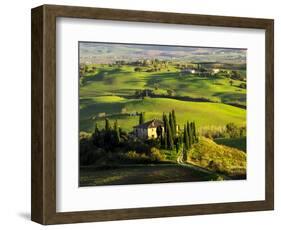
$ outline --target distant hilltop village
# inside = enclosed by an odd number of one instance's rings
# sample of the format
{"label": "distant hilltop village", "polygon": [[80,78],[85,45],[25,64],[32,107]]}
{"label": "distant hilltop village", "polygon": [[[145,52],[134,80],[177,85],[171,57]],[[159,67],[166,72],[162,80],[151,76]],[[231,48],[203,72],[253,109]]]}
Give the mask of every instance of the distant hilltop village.
{"label": "distant hilltop village", "polygon": [[122,60],[128,62],[143,60],[152,60],[154,59],[177,62],[179,61],[190,62],[207,62],[216,60],[217,62],[241,64],[246,63],[246,49],[241,49],[201,47],[176,46],[136,44],[101,43],[96,43],[82,42],[79,43],[80,55],[80,63],[89,64],[112,64],[119,60]]}

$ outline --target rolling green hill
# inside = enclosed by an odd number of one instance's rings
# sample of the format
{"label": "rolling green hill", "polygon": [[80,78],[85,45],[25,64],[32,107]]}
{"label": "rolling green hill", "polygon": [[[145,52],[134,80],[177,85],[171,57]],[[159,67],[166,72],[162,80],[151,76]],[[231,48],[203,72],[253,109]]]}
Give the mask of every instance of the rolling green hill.
{"label": "rolling green hill", "polygon": [[[134,70],[136,66],[126,65],[119,66],[115,65],[100,64],[96,64],[89,67],[91,69],[94,65],[94,70],[88,72],[83,76],[80,87],[80,131],[91,132],[97,122],[99,127],[104,127],[104,115],[108,117],[110,121],[118,119],[120,127],[127,131],[132,131],[133,126],[138,125],[138,116],[133,115],[138,112],[146,112],[145,119],[148,120],[156,118],[161,119],[163,112],[170,112],[173,108],[176,112],[178,125],[182,126],[187,120],[192,120],[196,121],[198,127],[211,126],[223,126],[228,123],[232,122],[240,126],[244,126],[246,121],[246,110],[225,104],[236,104],[246,106],[246,90],[238,87],[242,82],[233,80],[231,85],[228,78],[221,75],[209,77],[199,77],[198,75],[186,74],[181,73],[174,65],[169,65],[156,72],[145,72],[145,68],[139,72]],[[136,91],[145,89],[152,90],[155,96],[152,98],[146,97],[143,99],[133,99]],[[204,102],[198,102],[186,101],[185,97],[202,100],[207,100],[218,103]],[[167,98],[168,90],[172,91],[173,95],[176,99]]]}
{"label": "rolling green hill", "polygon": [[103,96],[99,97],[80,98],[80,131],[92,131],[96,121],[100,127],[104,127],[104,119],[97,116],[101,113],[105,113],[111,121],[118,119],[120,127],[127,131],[132,131],[133,126],[138,125],[138,116],[128,115],[126,114],[134,114],[137,112],[145,112],[145,119],[150,120],[156,118],[161,120],[163,111],[167,113],[174,109],[177,115],[177,123],[182,127],[186,120],[195,121],[198,126],[199,127],[211,125],[219,126],[223,126],[229,122],[233,122],[241,126],[245,125],[246,119],[246,110],[232,106],[219,103],[182,101],[173,99],[163,98],[126,99],[118,96]]}
{"label": "rolling green hill", "polygon": [[243,82],[232,80],[232,86],[227,78],[221,75],[208,78],[190,74],[183,74],[172,65],[170,65],[158,72],[134,72],[134,66],[111,67],[107,65],[99,66],[95,72],[87,73],[83,78],[83,84],[80,88],[80,97],[113,95],[116,96],[129,96],[134,95],[136,90],[151,89],[158,95],[167,95],[167,90],[172,90],[176,96],[182,97],[187,96],[193,98],[202,98],[217,102],[232,104],[246,105],[246,89],[239,88],[239,85]]}

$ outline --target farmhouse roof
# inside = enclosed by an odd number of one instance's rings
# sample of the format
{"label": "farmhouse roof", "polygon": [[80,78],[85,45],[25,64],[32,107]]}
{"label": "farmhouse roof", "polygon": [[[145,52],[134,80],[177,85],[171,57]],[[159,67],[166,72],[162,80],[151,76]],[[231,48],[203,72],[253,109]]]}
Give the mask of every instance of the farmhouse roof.
{"label": "farmhouse roof", "polygon": [[146,129],[149,128],[155,128],[159,126],[163,126],[164,123],[160,120],[154,119],[152,120],[151,120],[142,124],[135,126],[133,127],[136,128]]}

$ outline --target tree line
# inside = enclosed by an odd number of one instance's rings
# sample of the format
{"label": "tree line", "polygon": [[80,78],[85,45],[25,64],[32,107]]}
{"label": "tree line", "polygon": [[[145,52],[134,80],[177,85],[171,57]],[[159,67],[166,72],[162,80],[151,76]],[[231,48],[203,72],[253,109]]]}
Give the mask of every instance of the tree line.
{"label": "tree line", "polygon": [[[183,155],[183,160],[187,160],[187,153],[194,143],[198,142],[198,139],[195,122],[191,122],[187,121],[182,131],[177,123],[176,114],[174,110],[173,110],[167,114],[163,112],[162,119],[163,123],[163,127],[158,127],[156,131],[157,133],[157,139],[151,140],[137,140],[139,146],[141,146],[140,141],[150,146],[158,146],[163,149],[170,150],[176,150],[176,152],[182,151]],[[91,135],[90,141],[93,145],[92,149],[96,148],[101,148],[107,151],[114,151],[114,149],[134,150],[135,148],[127,133],[123,131],[121,127],[120,128],[118,124],[118,120],[115,120],[112,125],[109,120],[110,119],[105,118],[104,122],[104,126],[101,130],[98,126],[96,122],[95,126],[94,131]],[[141,112],[139,115],[139,124],[145,123],[145,112]],[[151,145],[149,144],[151,141]]]}
{"label": "tree line", "polygon": [[94,144],[97,146],[101,147],[108,146],[109,148],[112,146],[118,146],[121,142],[121,135],[123,136],[127,134],[120,128],[118,124],[118,120],[115,120],[112,128],[109,119],[105,118],[105,122],[104,129],[99,130],[97,123],[95,125],[95,129],[92,135],[92,139]]}

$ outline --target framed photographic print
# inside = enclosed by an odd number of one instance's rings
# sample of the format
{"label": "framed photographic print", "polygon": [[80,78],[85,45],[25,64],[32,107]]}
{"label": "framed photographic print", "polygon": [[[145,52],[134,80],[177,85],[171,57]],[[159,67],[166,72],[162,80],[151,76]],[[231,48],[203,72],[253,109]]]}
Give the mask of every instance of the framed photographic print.
{"label": "framed photographic print", "polygon": [[264,19],[138,11],[51,5],[43,5],[32,10],[32,216],[32,220],[42,224],[53,224],[178,216],[249,211],[270,210],[274,208],[274,44],[274,30],[273,19]]}

